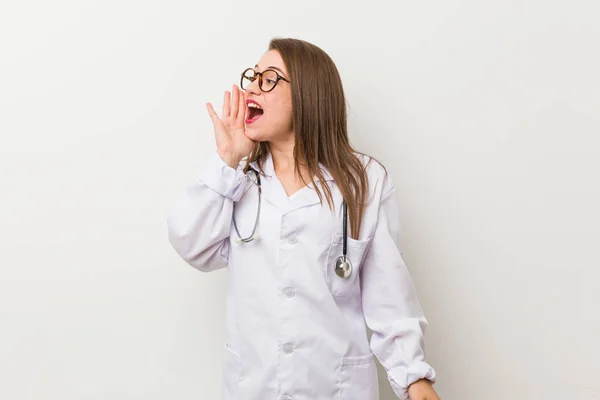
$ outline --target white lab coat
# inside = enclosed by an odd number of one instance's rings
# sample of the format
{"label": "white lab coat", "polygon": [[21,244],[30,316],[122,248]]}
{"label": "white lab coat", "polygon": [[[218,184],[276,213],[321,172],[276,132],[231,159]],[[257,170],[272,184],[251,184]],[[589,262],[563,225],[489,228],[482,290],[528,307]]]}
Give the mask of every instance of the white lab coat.
{"label": "white lab coat", "polygon": [[[228,266],[226,305],[226,340],[224,344],[223,399],[231,400],[378,400],[378,384],[375,356],[380,360],[398,397],[406,400],[408,385],[422,377],[435,381],[434,369],[424,360],[423,337],[427,322],[422,312],[412,281],[402,258],[398,238],[398,200],[395,185],[374,159],[368,169],[370,203],[365,212],[359,239],[348,238],[347,254],[354,267],[349,278],[338,278],[333,269],[335,259],[342,254],[342,201],[341,194],[328,170],[321,164],[326,183],[331,187],[335,206],[332,214],[325,199],[322,206],[311,183],[289,198],[275,173],[270,154],[263,168],[261,209],[258,229],[259,239],[249,243],[238,243],[232,219],[234,214],[241,236],[250,236],[257,215],[258,193],[253,172],[243,175],[244,159],[236,169],[231,168],[215,153],[210,156],[201,173],[200,180],[186,190],[168,217],[169,238],[176,251],[189,265],[206,272]],[[369,343],[365,321],[374,333]]]}

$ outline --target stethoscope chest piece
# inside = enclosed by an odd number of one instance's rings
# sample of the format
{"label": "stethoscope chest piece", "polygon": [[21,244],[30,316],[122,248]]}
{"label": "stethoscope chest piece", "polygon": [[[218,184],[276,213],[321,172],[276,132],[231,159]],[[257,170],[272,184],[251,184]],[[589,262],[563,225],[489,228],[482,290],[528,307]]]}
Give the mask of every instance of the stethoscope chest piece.
{"label": "stethoscope chest piece", "polygon": [[341,278],[347,278],[351,275],[352,271],[352,265],[349,259],[345,256],[341,256],[336,259],[335,266],[335,273]]}

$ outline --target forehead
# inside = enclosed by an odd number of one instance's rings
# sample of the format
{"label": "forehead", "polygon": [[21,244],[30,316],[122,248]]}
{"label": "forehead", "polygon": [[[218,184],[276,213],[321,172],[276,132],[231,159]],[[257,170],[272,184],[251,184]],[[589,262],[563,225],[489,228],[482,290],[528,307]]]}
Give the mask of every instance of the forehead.
{"label": "forehead", "polygon": [[270,50],[265,53],[257,63],[258,71],[262,71],[270,67],[275,67],[283,71],[283,73],[287,74],[287,70],[283,61],[279,53],[275,50]]}

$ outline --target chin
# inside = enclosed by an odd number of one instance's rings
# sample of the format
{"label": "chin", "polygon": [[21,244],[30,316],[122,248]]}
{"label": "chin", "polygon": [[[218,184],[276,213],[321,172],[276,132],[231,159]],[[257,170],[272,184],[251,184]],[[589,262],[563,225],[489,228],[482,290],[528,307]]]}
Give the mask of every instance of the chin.
{"label": "chin", "polygon": [[250,139],[254,141],[264,141],[263,136],[259,130],[252,127],[246,127],[245,132],[245,136]]}

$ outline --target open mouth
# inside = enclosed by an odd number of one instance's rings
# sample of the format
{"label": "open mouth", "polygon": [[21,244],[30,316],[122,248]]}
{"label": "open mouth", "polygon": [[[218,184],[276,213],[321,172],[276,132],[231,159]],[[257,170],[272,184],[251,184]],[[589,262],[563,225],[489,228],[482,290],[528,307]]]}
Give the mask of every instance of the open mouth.
{"label": "open mouth", "polygon": [[264,110],[262,108],[259,104],[252,100],[248,100],[247,105],[246,124],[248,124],[252,123],[256,121],[264,114]]}

